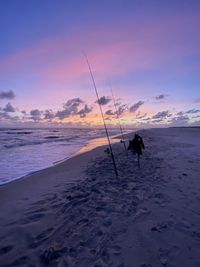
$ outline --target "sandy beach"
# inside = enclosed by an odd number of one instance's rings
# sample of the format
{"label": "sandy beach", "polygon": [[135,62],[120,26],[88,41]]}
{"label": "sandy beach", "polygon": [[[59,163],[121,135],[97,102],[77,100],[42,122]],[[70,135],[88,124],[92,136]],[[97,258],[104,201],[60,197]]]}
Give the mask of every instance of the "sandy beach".
{"label": "sandy beach", "polygon": [[[200,244],[200,180],[200,128],[166,128],[142,130],[139,132],[143,139],[146,147],[141,160],[141,169],[138,169],[136,160],[131,153],[126,154],[123,145],[118,143],[113,146],[119,174],[119,178],[115,177],[110,157],[104,152],[105,146],[99,147],[74,157],[55,166],[20,179],[0,187],[0,266],[38,266],[103,267],[107,266],[126,267],[149,267],[160,266],[195,267],[200,266],[199,248]],[[134,133],[126,135],[127,140],[133,137]]]}

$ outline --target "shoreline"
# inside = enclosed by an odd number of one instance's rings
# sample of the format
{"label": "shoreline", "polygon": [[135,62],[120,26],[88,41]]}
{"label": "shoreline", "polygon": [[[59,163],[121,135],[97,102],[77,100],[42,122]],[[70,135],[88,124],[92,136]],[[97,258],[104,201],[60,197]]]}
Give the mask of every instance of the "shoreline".
{"label": "shoreline", "polygon": [[[27,205],[39,198],[49,190],[54,190],[65,185],[67,186],[72,183],[76,183],[83,180],[85,175],[83,170],[87,169],[87,165],[97,157],[103,157],[106,155],[103,149],[109,145],[104,143],[108,140],[105,138],[99,138],[90,140],[90,142],[71,157],[56,164],[29,174],[4,184],[0,185],[0,198],[1,208],[6,211],[6,207],[3,209],[4,203],[8,204],[12,206],[11,210],[14,210],[15,208],[12,202],[18,201],[20,204]],[[112,143],[117,143],[120,136],[116,135],[112,137]],[[95,142],[100,139],[100,143],[95,147]],[[27,203],[23,203],[25,199]],[[57,175],[58,172],[61,175]],[[56,180],[54,179],[56,176]],[[9,194],[11,197],[9,198]]]}
{"label": "shoreline", "polygon": [[[54,162],[50,165],[44,168],[33,171],[26,174],[22,176],[18,177],[17,177],[13,180],[9,181],[5,183],[0,184],[0,188],[13,182],[23,179],[25,179],[33,175],[41,172],[47,169],[52,168],[58,165],[67,161],[72,158],[84,153],[91,151],[96,148],[100,147],[101,146],[106,146],[107,140],[107,138],[105,137],[99,137],[101,138],[97,138],[91,139],[82,147],[78,149],[79,150],[73,153],[68,157],[64,158]],[[117,142],[115,139],[119,139],[121,137],[118,135],[112,135],[114,136],[110,136],[111,141],[113,144]]]}

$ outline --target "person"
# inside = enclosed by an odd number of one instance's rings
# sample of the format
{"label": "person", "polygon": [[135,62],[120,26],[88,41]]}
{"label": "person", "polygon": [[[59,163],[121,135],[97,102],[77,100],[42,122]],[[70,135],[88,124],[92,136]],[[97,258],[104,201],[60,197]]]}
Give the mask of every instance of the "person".
{"label": "person", "polygon": [[132,141],[131,139],[129,142],[128,150],[130,150],[133,152],[131,153],[137,154],[138,160],[138,166],[140,169],[140,160],[139,162],[140,156],[144,153],[141,151],[145,149],[144,143],[142,137],[137,134],[136,133],[134,137]]}

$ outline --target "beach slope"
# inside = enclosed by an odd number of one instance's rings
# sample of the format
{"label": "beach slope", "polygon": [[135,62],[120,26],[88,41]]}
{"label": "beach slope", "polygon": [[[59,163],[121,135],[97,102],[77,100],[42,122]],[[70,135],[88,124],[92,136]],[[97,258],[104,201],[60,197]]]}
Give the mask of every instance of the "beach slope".
{"label": "beach slope", "polygon": [[[169,128],[165,129],[153,129],[140,131],[146,146],[141,162],[141,169],[138,169],[137,161],[132,154],[127,155],[120,143],[113,146],[119,173],[119,177],[115,177],[110,156],[104,153],[105,146],[77,156],[58,165],[1,187],[0,192],[1,213],[0,218],[0,266],[7,266],[100,266],[126,266],[130,267],[171,266],[200,266],[199,250],[200,242],[200,193],[200,184],[199,180],[200,166],[200,128]],[[133,134],[128,134],[127,139],[133,137]]]}

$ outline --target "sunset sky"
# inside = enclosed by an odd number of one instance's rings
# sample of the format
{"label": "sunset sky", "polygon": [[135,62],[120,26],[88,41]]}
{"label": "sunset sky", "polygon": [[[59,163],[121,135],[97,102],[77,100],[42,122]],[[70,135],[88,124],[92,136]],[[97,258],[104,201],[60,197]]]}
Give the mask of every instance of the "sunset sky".
{"label": "sunset sky", "polygon": [[9,0],[0,2],[0,29],[1,33],[0,52],[0,127],[59,126],[98,126],[102,124],[99,110],[87,65],[83,53],[86,53],[91,65],[107,123],[111,125],[117,125],[116,114],[111,96],[111,86],[115,96],[122,124],[129,126],[147,127],[169,125],[200,125],[200,0],[170,0],[166,1],[158,0],[89,0]]}

